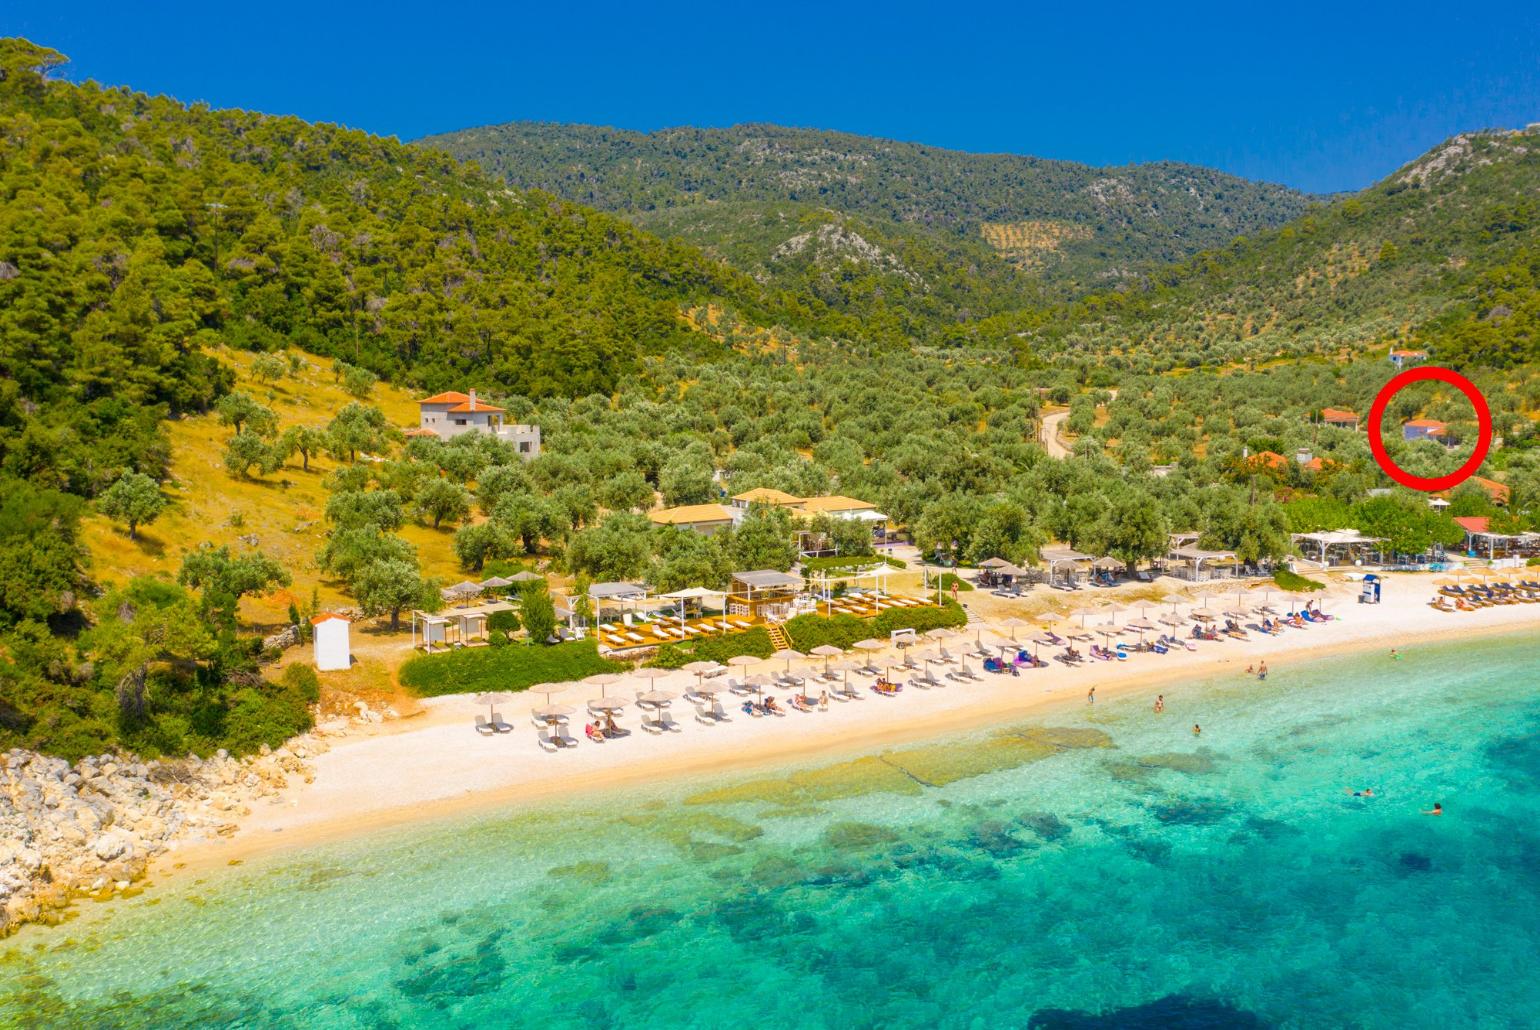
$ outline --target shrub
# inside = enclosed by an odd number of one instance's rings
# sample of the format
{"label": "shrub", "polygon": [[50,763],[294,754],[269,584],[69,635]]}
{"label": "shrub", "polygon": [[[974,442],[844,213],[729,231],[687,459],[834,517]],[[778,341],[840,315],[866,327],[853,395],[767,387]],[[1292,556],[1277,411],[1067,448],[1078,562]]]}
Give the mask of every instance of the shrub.
{"label": "shrub", "polygon": [[469,648],[438,655],[418,655],[405,662],[399,672],[400,682],[420,697],[488,691],[520,691],[537,684],[580,679],[597,673],[624,671],[628,665],[600,658],[594,640],[567,642],[550,646],[510,646],[495,648]]}
{"label": "shrub", "polygon": [[874,635],[872,623],[853,615],[843,614],[823,616],[809,614],[794,617],[786,622],[784,628],[794,648],[805,653],[818,646],[827,645],[848,649],[856,642]]}
{"label": "shrub", "polygon": [[287,667],[280,678],[280,684],[289,692],[306,704],[316,703],[319,699],[319,680],[315,670],[308,665],[295,663]]}
{"label": "shrub", "polygon": [[693,661],[708,660],[724,664],[729,658],[746,654],[764,658],[773,653],[774,646],[765,627],[754,627],[746,631],[717,637],[708,637],[661,645],[647,665],[667,669],[677,669]]}
{"label": "shrub", "polygon": [[922,632],[939,627],[956,628],[966,624],[967,616],[959,604],[949,600],[941,607],[930,607],[903,609],[890,609],[879,614],[871,623],[878,636],[885,636],[894,630],[907,628]]}
{"label": "shrub", "polygon": [[1324,589],[1324,584],[1307,578],[1287,569],[1278,569],[1274,575],[1274,582],[1281,588],[1289,591],[1302,592],[1315,591]]}
{"label": "shrub", "polygon": [[801,563],[803,569],[810,572],[829,571],[867,567],[886,563],[890,568],[901,569],[906,568],[906,564],[903,560],[888,556],[866,555],[864,556],[833,556],[805,558]]}

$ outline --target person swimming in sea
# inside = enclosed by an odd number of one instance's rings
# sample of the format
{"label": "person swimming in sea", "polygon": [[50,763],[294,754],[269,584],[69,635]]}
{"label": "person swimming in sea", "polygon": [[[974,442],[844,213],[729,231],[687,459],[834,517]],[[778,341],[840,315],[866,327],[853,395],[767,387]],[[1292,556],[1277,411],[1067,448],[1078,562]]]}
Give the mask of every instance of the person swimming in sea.
{"label": "person swimming in sea", "polygon": [[1425,810],[1420,814],[1432,816],[1441,816],[1443,813],[1443,807],[1441,802],[1435,802],[1431,810]]}
{"label": "person swimming in sea", "polygon": [[1158,695],[1154,703],[1154,712],[1157,714],[1164,712],[1164,700],[1163,695]]}
{"label": "person swimming in sea", "polygon": [[1201,735],[1202,730],[1200,724],[1194,724],[1192,732],[1195,737]]}
{"label": "person swimming in sea", "polygon": [[1390,660],[1398,660],[1400,656],[1395,648],[1391,648],[1389,654]]}
{"label": "person swimming in sea", "polygon": [[1267,666],[1265,661],[1262,661],[1257,672],[1257,678],[1260,680],[1264,680],[1267,678],[1268,672]]}
{"label": "person swimming in sea", "polygon": [[1095,687],[1093,686],[1088,690],[1087,697],[1087,704],[1095,704]]}
{"label": "person swimming in sea", "polygon": [[1369,787],[1362,790],[1353,790],[1349,788],[1344,788],[1345,792],[1356,798],[1372,798],[1376,796],[1372,787]]}

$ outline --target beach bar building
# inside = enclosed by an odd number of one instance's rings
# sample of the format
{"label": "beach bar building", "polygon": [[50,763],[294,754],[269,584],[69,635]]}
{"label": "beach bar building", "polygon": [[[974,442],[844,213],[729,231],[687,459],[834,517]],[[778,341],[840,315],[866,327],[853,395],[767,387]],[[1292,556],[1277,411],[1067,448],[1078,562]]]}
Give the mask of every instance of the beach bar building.
{"label": "beach bar building", "polygon": [[1196,582],[1201,582],[1224,576],[1227,572],[1234,575],[1235,552],[1222,550],[1208,550],[1197,547],[1195,542],[1172,548],[1168,553],[1167,560],[1170,574]]}
{"label": "beach bar building", "polygon": [[1304,557],[1309,558],[1311,549],[1315,550],[1315,559],[1324,567],[1361,565],[1373,558],[1376,564],[1383,564],[1383,538],[1366,537],[1354,529],[1339,529],[1292,535],[1293,542]]}
{"label": "beach bar building", "polygon": [[350,640],[350,620],[341,615],[333,613],[321,613],[311,619],[313,638],[313,651],[316,668],[320,671],[346,670],[351,667]]}
{"label": "beach bar building", "polygon": [[730,614],[771,621],[780,621],[790,615],[802,587],[802,579],[798,576],[774,570],[750,570],[732,573],[728,591],[728,609]]}
{"label": "beach bar building", "polygon": [[1048,573],[1049,586],[1076,587],[1080,571],[1092,561],[1094,556],[1063,545],[1043,547],[1039,556]]}

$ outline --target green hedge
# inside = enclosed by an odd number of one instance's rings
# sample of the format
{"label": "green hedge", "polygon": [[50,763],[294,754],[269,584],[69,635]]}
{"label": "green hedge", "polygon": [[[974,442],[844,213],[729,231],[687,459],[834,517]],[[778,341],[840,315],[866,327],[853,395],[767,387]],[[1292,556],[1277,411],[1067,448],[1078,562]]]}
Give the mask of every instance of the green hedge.
{"label": "green hedge", "polygon": [[669,669],[676,669],[697,660],[709,660],[724,664],[729,658],[745,654],[763,658],[773,653],[774,647],[767,630],[762,627],[754,627],[744,632],[730,633],[724,636],[703,637],[681,642],[661,645],[653,658],[646,663],[650,666]]}
{"label": "green hedge", "polygon": [[441,654],[414,656],[402,666],[399,675],[400,682],[420,697],[488,691],[521,691],[537,684],[575,680],[598,673],[625,671],[629,665],[600,658],[595,641],[585,640],[549,645],[511,645],[502,647],[468,648]]}
{"label": "green hedge", "polygon": [[826,644],[848,649],[857,641],[871,637],[882,638],[899,629],[910,628],[920,632],[939,627],[959,627],[966,624],[966,614],[958,604],[948,600],[944,607],[890,609],[869,620],[846,614],[832,616],[804,615],[788,620],[784,627],[794,647],[805,653],[816,647]]}
{"label": "green hedge", "polygon": [[1299,575],[1288,569],[1278,569],[1274,575],[1274,581],[1281,589],[1300,592],[1320,590],[1324,589],[1324,584]]}
{"label": "green hedge", "polygon": [[801,563],[804,571],[837,571],[842,569],[868,567],[884,563],[895,569],[903,569],[907,567],[903,560],[887,556],[873,555],[863,556],[835,556],[804,558]]}
{"label": "green hedge", "polygon": [[857,641],[874,635],[872,622],[849,614],[842,613],[829,617],[810,614],[796,616],[785,623],[784,628],[794,648],[805,653],[818,646],[829,644],[846,650]]}

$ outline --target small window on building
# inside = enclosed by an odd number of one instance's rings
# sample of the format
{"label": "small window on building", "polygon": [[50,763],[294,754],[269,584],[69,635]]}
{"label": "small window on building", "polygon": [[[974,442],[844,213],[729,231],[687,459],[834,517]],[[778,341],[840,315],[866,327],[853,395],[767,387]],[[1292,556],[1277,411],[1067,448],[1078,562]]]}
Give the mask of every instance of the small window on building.
{"label": "small window on building", "polygon": [[467,425],[467,420],[463,419],[456,419],[455,424],[459,426],[463,426]]}
{"label": "small window on building", "polygon": [[530,453],[530,444],[527,442],[520,442],[518,446],[520,453]]}

